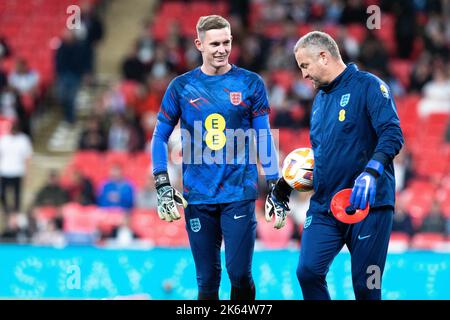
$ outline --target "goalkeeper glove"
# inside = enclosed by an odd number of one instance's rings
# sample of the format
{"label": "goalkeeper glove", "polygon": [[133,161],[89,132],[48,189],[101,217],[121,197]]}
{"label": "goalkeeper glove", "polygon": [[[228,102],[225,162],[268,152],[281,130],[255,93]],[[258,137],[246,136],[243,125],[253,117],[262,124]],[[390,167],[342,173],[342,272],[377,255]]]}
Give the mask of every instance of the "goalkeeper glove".
{"label": "goalkeeper glove", "polygon": [[364,210],[367,206],[367,202],[371,206],[375,203],[376,185],[378,177],[382,175],[384,169],[383,165],[379,162],[375,160],[370,160],[365,169],[357,178],[354,185],[350,199],[350,203],[353,208]]}
{"label": "goalkeeper glove", "polygon": [[183,198],[182,194],[172,187],[169,180],[168,174],[166,172],[162,172],[155,175],[155,185],[157,192],[157,209],[160,219],[170,222],[177,220],[181,217],[176,205],[182,206],[186,208],[188,204],[186,200]]}
{"label": "goalkeeper glove", "polygon": [[290,210],[288,205],[289,201],[289,197],[291,193],[292,189],[286,182],[283,177],[277,180],[268,180],[269,189],[269,193],[266,198],[265,207],[265,218],[267,222],[271,221],[273,216],[275,216],[274,228],[279,229],[283,227],[286,223],[286,217]]}

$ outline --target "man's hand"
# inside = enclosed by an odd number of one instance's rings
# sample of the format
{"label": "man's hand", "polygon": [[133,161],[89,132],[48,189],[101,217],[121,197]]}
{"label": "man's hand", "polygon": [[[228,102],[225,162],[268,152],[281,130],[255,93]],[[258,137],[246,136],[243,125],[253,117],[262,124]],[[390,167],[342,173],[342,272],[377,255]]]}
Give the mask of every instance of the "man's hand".
{"label": "man's hand", "polygon": [[350,199],[350,204],[356,209],[366,209],[368,202],[371,207],[375,202],[376,190],[376,186],[378,177],[382,174],[384,169],[382,164],[375,160],[370,160],[363,173],[360,174],[355,181],[355,182]]}
{"label": "man's hand", "polygon": [[274,228],[279,229],[283,227],[286,223],[286,217],[290,210],[289,205],[288,207],[289,198],[292,188],[285,182],[283,178],[281,178],[277,181],[272,180],[268,182],[270,190],[266,198],[265,207],[265,218],[267,222],[271,221],[273,216],[275,216]]}
{"label": "man's hand", "polygon": [[164,172],[156,175],[155,177],[155,181],[157,193],[157,209],[160,219],[170,222],[180,219],[181,217],[176,205],[182,206],[186,208],[188,204],[186,200],[183,198],[182,194],[175,189],[171,186],[169,181],[168,174]]}

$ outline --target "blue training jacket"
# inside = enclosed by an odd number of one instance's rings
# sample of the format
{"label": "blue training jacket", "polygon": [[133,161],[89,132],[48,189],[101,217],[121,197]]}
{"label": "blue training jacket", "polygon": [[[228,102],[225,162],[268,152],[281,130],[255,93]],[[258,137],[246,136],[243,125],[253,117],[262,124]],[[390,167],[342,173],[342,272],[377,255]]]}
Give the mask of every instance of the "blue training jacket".
{"label": "blue training jacket", "polygon": [[355,180],[371,159],[381,162],[384,167],[384,173],[378,178],[375,204],[371,207],[394,206],[395,200],[395,180],[393,164],[393,159],[400,150],[404,141],[394,100],[386,84],[376,76],[367,72],[359,71],[355,64],[349,64],[345,70],[334,80],[329,85],[321,87],[315,98],[312,109],[310,137],[315,159],[315,164],[313,173],[314,189],[315,193],[312,197],[308,214],[328,213],[331,200],[335,193],[345,188],[352,188]]}

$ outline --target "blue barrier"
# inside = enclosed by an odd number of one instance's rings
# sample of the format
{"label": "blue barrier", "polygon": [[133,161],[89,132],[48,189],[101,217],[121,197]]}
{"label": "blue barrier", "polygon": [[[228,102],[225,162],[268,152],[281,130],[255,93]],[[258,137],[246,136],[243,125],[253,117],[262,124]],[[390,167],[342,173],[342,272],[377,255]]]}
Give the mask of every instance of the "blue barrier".
{"label": "blue barrier", "polygon": [[[189,249],[170,249],[156,248],[148,250],[128,250],[104,249],[89,247],[67,247],[62,249],[28,246],[2,245],[0,249],[0,298],[41,298],[98,299],[143,294],[152,299],[195,299],[197,294],[194,263]],[[450,299],[450,253],[416,252],[407,252],[400,254],[389,253],[383,281],[383,299]],[[277,250],[275,251],[256,251],[254,257],[253,273],[257,289],[257,299],[302,299],[301,291],[295,273],[299,255],[297,251]],[[337,256],[327,277],[330,293],[333,299],[354,299],[351,276],[350,255],[343,252]],[[228,299],[230,286],[226,271],[223,269],[222,278],[221,299]]]}

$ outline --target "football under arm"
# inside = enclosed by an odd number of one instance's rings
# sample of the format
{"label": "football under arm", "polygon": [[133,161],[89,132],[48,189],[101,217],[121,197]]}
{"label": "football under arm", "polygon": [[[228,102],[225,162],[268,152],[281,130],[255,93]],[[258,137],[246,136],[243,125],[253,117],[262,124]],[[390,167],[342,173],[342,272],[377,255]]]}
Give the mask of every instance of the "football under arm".
{"label": "football under arm", "polygon": [[163,172],[167,172],[168,154],[168,141],[170,136],[174,129],[174,127],[168,124],[158,120],[155,127],[151,143],[151,153],[152,169],[153,175]]}
{"label": "football under arm", "polygon": [[265,174],[266,181],[278,179],[279,177],[278,156],[271,133],[270,128],[269,117],[266,113],[266,115],[259,116],[252,119],[252,128],[256,131],[257,153]]}

